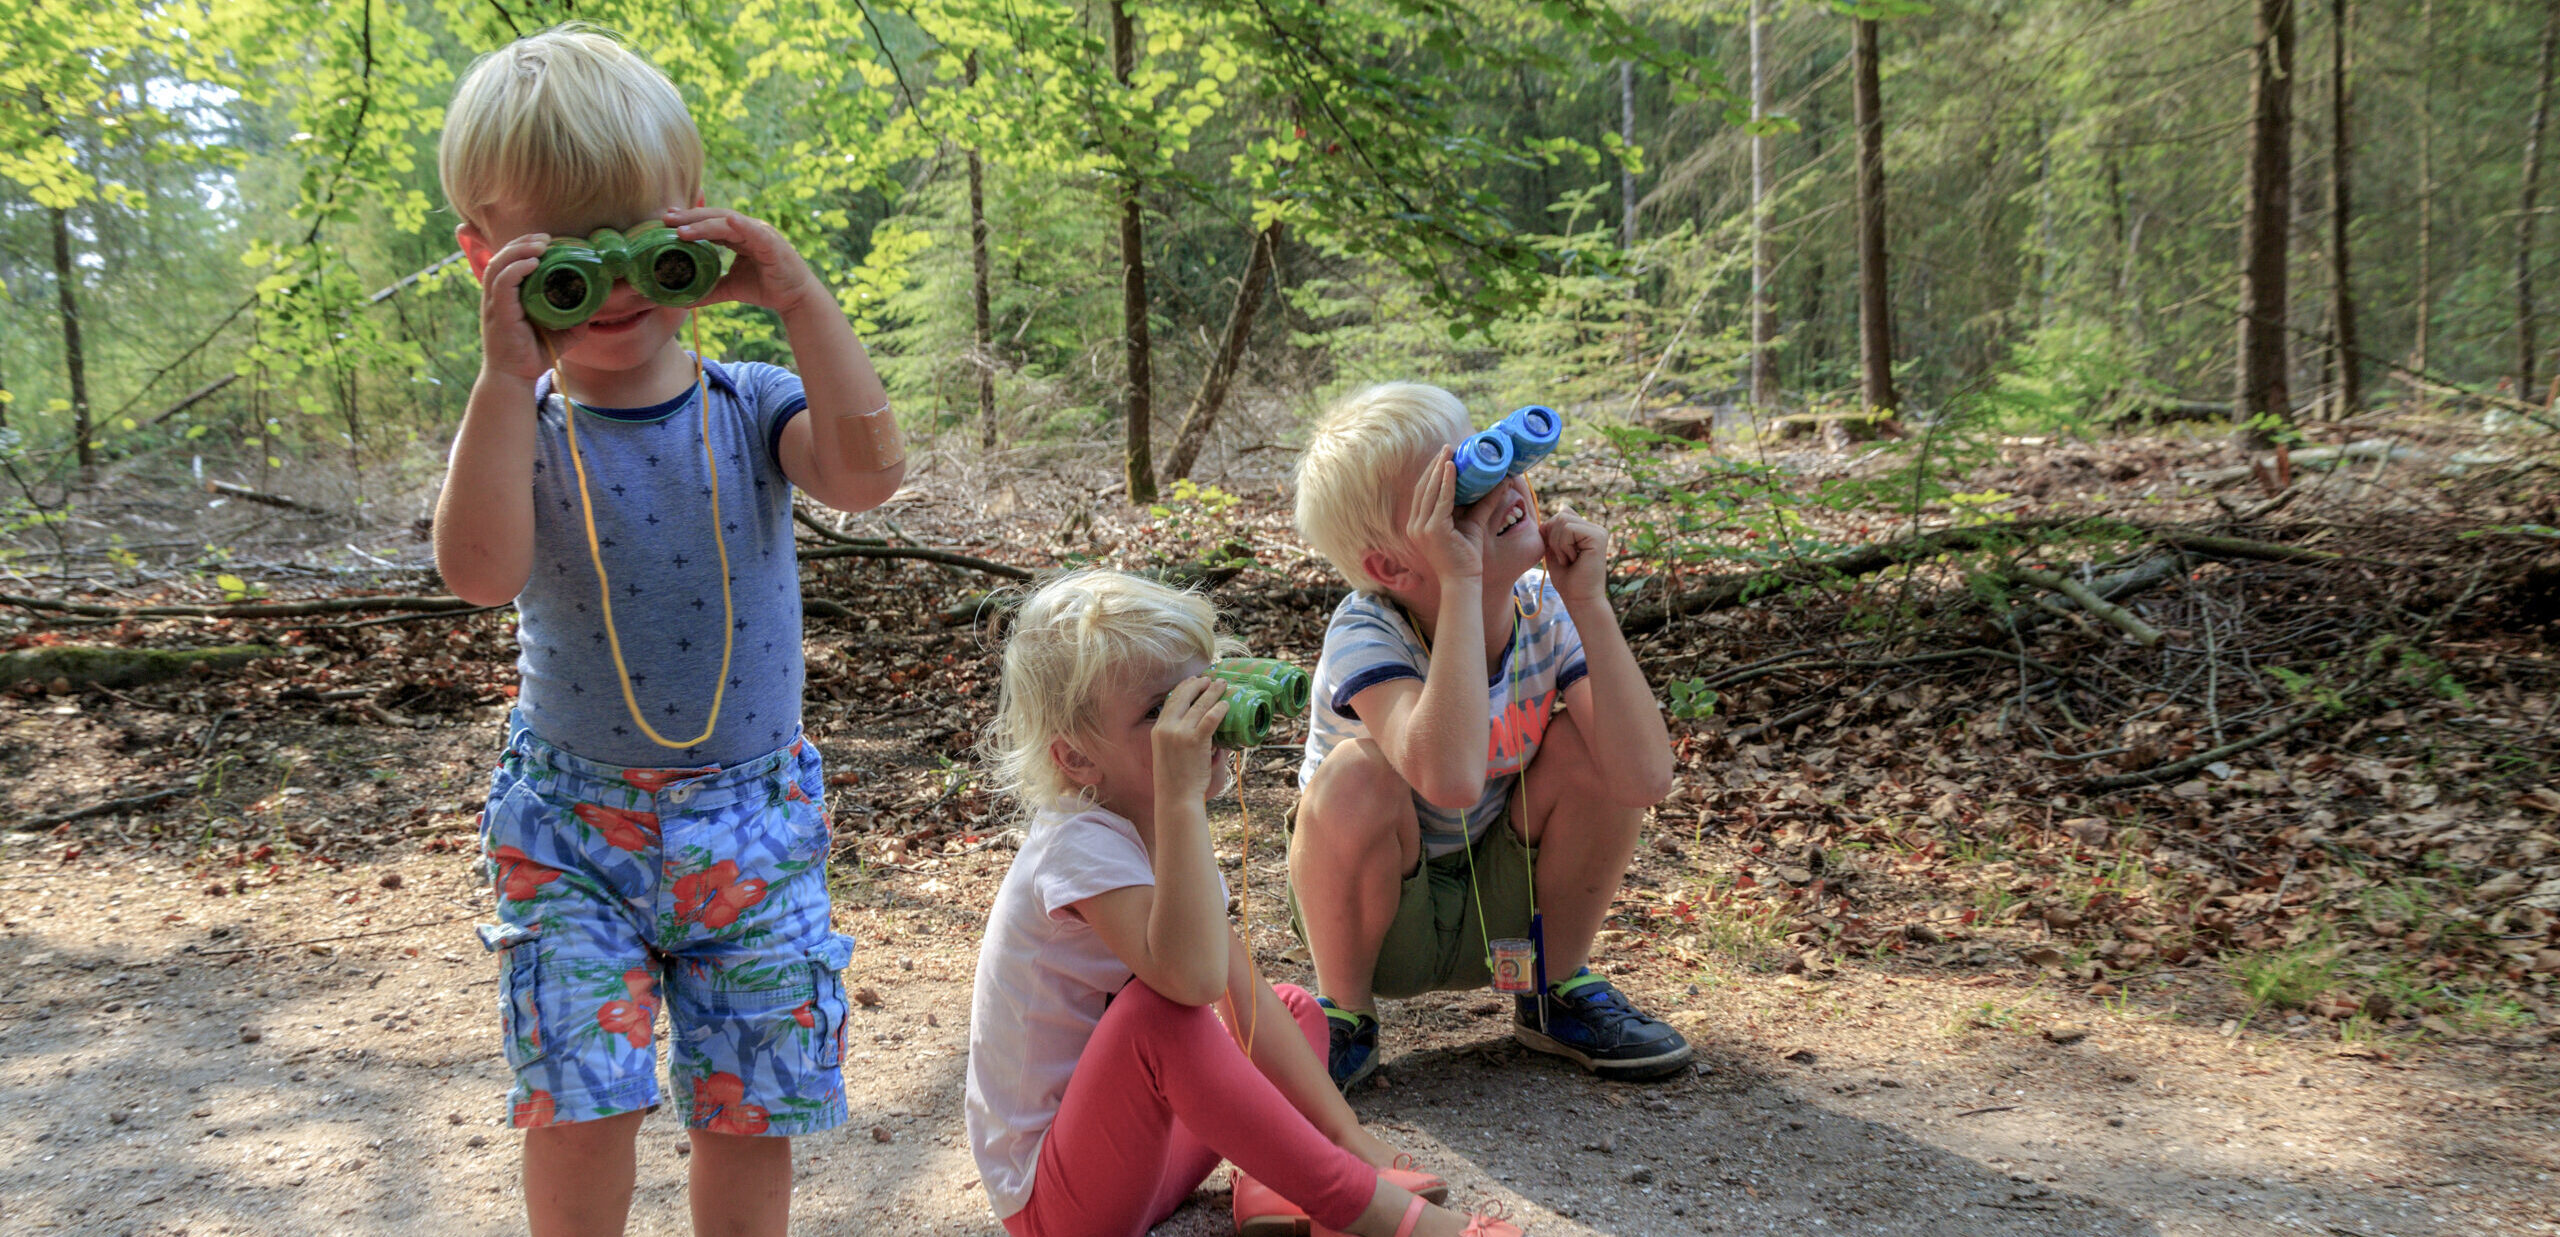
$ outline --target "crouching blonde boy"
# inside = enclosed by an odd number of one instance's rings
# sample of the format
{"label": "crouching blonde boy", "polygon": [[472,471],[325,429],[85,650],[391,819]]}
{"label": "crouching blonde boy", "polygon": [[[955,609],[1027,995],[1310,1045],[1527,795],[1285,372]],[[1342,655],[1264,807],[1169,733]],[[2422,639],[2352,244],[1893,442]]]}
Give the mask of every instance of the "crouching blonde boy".
{"label": "crouching blonde boy", "polygon": [[1452,449],[1475,428],[1457,397],[1427,384],[1373,386],[1336,406],[1320,421],[1299,466],[1296,526],[1357,590],[1332,615],[1321,656],[1289,858],[1292,901],[1330,1024],[1330,1075],[1347,1091],[1379,1063],[1375,998],[1479,987],[1491,979],[1489,941],[1530,936],[1533,914],[1542,916],[1546,990],[1515,996],[1515,1036],[1528,1047],[1569,1058],[1601,1077],[1644,1080],[1680,1070],[1692,1051],[1678,1031],[1640,1011],[1585,964],[1634,849],[1643,813],[1671,790],[1673,763],[1664,721],[1606,599],[1607,533],[1569,512],[1540,521],[1528,484],[1515,475],[1466,508],[1456,508]]}

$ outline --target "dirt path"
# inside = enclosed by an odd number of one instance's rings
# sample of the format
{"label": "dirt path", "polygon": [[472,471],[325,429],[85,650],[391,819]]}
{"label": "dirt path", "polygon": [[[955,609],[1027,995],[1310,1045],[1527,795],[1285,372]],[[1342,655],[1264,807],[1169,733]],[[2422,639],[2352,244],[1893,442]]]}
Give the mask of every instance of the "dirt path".
{"label": "dirt path", "polygon": [[[2337,1045],[2196,1021],[2163,1005],[2113,1008],[2040,985],[2031,967],[1971,977],[1852,968],[1822,981],[1705,967],[1679,974],[1625,946],[1605,964],[1701,1043],[1703,1069],[1662,1086],[1607,1086],[1513,1047],[1491,994],[1450,994],[1390,1007],[1386,1079],[1356,1097],[1363,1116],[1455,1181],[1464,1200],[1501,1200],[1536,1233],[2192,1233],[2457,1234],[2560,1231],[2560,1071],[2547,1041],[2341,1053]],[[497,1121],[504,1076],[491,1008],[495,972],[469,933],[489,907],[470,875],[469,815],[449,799],[406,844],[368,862],[239,867],[93,844],[66,862],[63,840],[19,836],[0,849],[0,1167],[0,1232],[101,1234],[506,1233],[520,1227],[515,1137]],[[1011,852],[1000,847],[891,869],[839,866],[839,926],[863,942],[848,982],[878,995],[848,1026],[847,1081],[855,1118],[843,1131],[798,1142],[803,1232],[992,1235],[958,1116],[978,915]],[[634,1233],[684,1232],[682,1134],[658,1118],[644,1128]],[[1274,978],[1301,978],[1267,897],[1282,877],[1267,841],[1255,851],[1257,946]],[[1161,1230],[1190,1236],[1230,1231],[1212,1194]],[[478,736],[451,734],[433,752],[461,769]]]}

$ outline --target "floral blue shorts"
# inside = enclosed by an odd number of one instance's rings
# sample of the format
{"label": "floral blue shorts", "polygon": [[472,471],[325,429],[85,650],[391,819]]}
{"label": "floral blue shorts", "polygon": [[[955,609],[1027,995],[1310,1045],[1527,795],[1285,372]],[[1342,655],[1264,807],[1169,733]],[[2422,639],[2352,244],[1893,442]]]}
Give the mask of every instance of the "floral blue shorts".
{"label": "floral blue shorts", "polygon": [[674,1094],[689,1127],[721,1133],[786,1136],[831,1128],[846,1120],[840,1061],[846,1002],[839,974],[850,960],[853,940],[832,931],[825,867],[830,841],[819,755],[805,740],[731,768],[626,769],[584,760],[552,746],[513,720],[481,826],[484,872],[495,884],[501,923],[479,929],[485,947],[503,956],[500,989],[505,1054],[515,1077],[508,1108],[518,1129],[650,1109],[661,1101],[656,1064],[659,1009],[665,1006]]}

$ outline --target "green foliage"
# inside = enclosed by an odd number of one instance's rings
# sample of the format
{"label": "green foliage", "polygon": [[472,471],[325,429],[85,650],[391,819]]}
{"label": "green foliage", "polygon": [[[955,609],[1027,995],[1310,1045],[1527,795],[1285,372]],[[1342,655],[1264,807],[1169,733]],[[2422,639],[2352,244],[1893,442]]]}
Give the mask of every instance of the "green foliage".
{"label": "green foliage", "polygon": [[1704,678],[1672,679],[1664,685],[1668,701],[1668,710],[1673,717],[1685,720],[1701,719],[1713,715],[1720,697],[1716,691],[1706,687]]}
{"label": "green foliage", "polygon": [[2339,964],[2333,940],[2326,937],[2284,949],[2245,955],[2231,965],[2234,977],[2255,1008],[2301,1008],[2332,986]]}
{"label": "green foliage", "polygon": [[[1725,85],[1746,41],[1737,5],[1611,6],[1592,0],[1217,0],[1131,3],[1143,47],[1131,83],[1112,79],[1098,7],[1055,0],[722,0],[678,6],[617,0],[182,0],[174,4],[0,0],[13,49],[0,81],[0,372],[36,475],[68,444],[69,400],[51,255],[53,211],[64,211],[99,445],[111,456],[170,448],[284,460],[327,447],[362,468],[449,428],[476,367],[475,283],[459,265],[375,299],[452,249],[432,156],[450,88],[476,54],[573,17],[617,31],[674,79],[704,132],[708,199],[770,220],[796,243],[862,327],[899,399],[949,423],[974,416],[975,375],[991,368],[1005,423],[1034,436],[1087,441],[1118,405],[1116,197],[1134,183],[1147,213],[1161,383],[1198,376],[1257,232],[1283,235],[1280,298],[1254,348],[1309,397],[1383,377],[1427,377],[1489,414],[1532,400],[1566,408],[1579,427],[1730,400],[1745,322],[1744,129]],[[1897,514],[1969,507],[1935,488],[1987,431],[2072,432],[2131,392],[2214,398],[2229,389],[2234,205],[2247,16],[2152,0],[2069,0],[1995,9],[1871,0],[1785,9],[1766,34],[1778,112],[1767,118],[1780,376],[1790,402],[1825,409],[1856,399],[1845,15],[1881,19],[1900,380],[1934,441],[1898,446],[1901,491],[1838,489],[1814,500]],[[2518,161],[2539,11],[2494,4],[2421,30],[2421,9],[2358,16],[2358,275],[2370,353],[2407,356],[2427,305],[2430,370],[2485,386],[2511,352]],[[1799,516],[1746,470],[1657,484],[1690,495],[1648,533],[1646,556],[1673,563],[1715,556],[1709,530],[1757,533],[1740,553],[1772,560],[1813,551]],[[976,355],[961,151],[986,165],[997,344]],[[789,359],[772,315],[727,305],[702,315],[707,344],[730,356]],[[2429,284],[2415,282],[2416,144],[2433,140]],[[2327,267],[2300,246],[2296,327],[2315,334]],[[1634,63],[1635,140],[1618,134],[1620,60]],[[1635,242],[1620,236],[1619,176],[1633,171],[1640,208]],[[164,420],[177,397],[231,372],[239,383]],[[2298,88],[2325,90],[2327,66],[2306,55]]]}

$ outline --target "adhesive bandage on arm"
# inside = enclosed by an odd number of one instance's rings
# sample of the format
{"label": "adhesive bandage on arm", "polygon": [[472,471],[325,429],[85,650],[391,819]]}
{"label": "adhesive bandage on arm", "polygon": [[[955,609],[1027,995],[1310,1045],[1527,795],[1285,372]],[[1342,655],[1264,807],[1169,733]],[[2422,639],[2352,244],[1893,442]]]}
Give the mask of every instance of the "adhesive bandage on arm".
{"label": "adhesive bandage on arm", "polygon": [[854,472],[879,472],[898,467],[905,462],[904,444],[897,422],[887,404],[869,413],[837,416],[836,421],[838,464]]}

